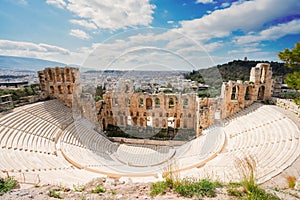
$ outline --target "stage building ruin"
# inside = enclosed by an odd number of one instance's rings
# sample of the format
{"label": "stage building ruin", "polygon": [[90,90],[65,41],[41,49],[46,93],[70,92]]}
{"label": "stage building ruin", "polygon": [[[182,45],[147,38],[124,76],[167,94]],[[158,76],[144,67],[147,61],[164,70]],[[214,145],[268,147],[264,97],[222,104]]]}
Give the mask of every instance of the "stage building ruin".
{"label": "stage building ruin", "polygon": [[[94,118],[90,121],[97,121],[99,130],[105,133],[111,132],[120,133],[124,132],[138,138],[150,138],[156,135],[162,130],[166,133],[171,134],[181,140],[185,135],[189,139],[200,136],[203,130],[214,123],[232,115],[250,105],[256,101],[266,101],[272,96],[272,69],[268,63],[260,63],[251,69],[250,76],[250,80],[245,82],[239,81],[234,81],[224,82],[222,86],[221,96],[218,98],[199,98],[196,93],[182,94],[177,93],[171,94],[157,93],[159,94],[137,93],[133,92],[133,88],[130,82],[123,82],[118,84],[115,92],[106,92],[103,96],[103,100],[100,100],[93,105],[84,105],[88,101],[76,99],[85,96],[81,91],[80,79],[78,75],[80,70],[71,67],[59,68],[46,68],[45,70],[38,72],[41,87],[49,97],[58,98],[71,108],[72,100],[83,105],[82,112],[96,112],[84,115],[88,118]],[[73,95],[74,91],[79,94]]]}

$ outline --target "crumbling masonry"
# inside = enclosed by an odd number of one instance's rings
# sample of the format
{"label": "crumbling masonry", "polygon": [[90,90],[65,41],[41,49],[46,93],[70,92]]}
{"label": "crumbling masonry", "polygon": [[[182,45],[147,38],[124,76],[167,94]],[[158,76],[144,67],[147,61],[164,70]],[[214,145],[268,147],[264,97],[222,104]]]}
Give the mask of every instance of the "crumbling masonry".
{"label": "crumbling masonry", "polygon": [[[272,96],[272,70],[269,64],[265,63],[260,63],[251,69],[250,80],[245,82],[239,81],[235,81],[224,82],[222,86],[221,98],[207,98],[201,99],[195,94],[166,94],[162,93],[156,94],[138,93],[134,93],[130,84],[125,82],[121,84],[117,91],[104,93],[103,100],[98,101],[95,106],[96,116],[100,130],[104,131],[110,126],[119,127],[124,130],[129,130],[131,127],[149,129],[169,129],[181,131],[183,134],[185,130],[193,130],[194,136],[198,137],[202,134],[202,130],[214,123],[232,115],[250,105],[256,101],[266,101]],[[80,87],[79,77],[75,78],[79,73],[78,69],[69,67],[61,68],[47,68],[43,71],[38,72],[40,80],[40,84],[45,93],[51,97],[60,99],[68,106],[72,107],[72,95],[74,90],[82,91],[75,88],[75,79],[77,84],[76,87]],[[76,95],[77,98],[83,95]],[[83,102],[78,99],[77,102]]]}

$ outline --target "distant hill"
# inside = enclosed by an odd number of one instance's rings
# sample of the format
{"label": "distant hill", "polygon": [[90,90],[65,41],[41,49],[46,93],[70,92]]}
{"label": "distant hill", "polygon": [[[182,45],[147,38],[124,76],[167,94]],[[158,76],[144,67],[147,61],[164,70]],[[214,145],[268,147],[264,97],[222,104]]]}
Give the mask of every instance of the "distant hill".
{"label": "distant hill", "polygon": [[5,70],[24,71],[36,71],[44,69],[46,67],[62,66],[66,66],[66,64],[52,61],[40,59],[32,58],[21,57],[11,56],[4,56],[0,55],[0,69]]}
{"label": "distant hill", "polygon": [[204,82],[201,76],[201,74],[209,74],[210,72],[215,70],[215,68],[218,68],[220,74],[221,74],[223,81],[234,80],[242,80],[244,81],[249,80],[250,71],[252,67],[256,66],[256,64],[261,63],[269,63],[272,68],[273,73],[273,77],[280,76],[286,77],[286,73],[287,74],[292,72],[292,70],[284,66],[284,63],[264,61],[249,61],[235,60],[225,64],[219,65],[216,66],[211,68],[205,69],[195,70],[189,73],[185,74],[185,78],[193,80],[200,82]]}

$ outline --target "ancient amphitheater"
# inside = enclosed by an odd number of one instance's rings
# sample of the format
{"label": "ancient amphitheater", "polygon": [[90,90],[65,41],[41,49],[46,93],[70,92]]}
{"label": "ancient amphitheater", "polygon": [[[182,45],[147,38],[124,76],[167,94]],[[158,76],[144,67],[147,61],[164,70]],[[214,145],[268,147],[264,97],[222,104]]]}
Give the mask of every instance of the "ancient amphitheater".
{"label": "ancient amphitheater", "polygon": [[[252,156],[256,161],[256,177],[259,183],[279,181],[275,184],[280,184],[281,179],[288,175],[296,177],[299,182],[300,172],[299,165],[300,146],[299,115],[275,105],[268,105],[255,101],[236,112],[225,117],[220,121],[216,121],[204,129],[199,137],[180,145],[152,145],[146,142],[137,144],[112,142],[102,134],[96,131],[95,125],[86,118],[75,118],[71,108],[67,107],[69,104],[58,99],[54,99],[17,108],[0,118],[0,141],[1,149],[0,176],[15,176],[22,184],[59,184],[71,186],[75,184],[83,184],[96,177],[108,177],[122,179],[130,178],[134,181],[156,181],[161,179],[165,171],[172,164],[181,177],[192,176],[200,178],[208,177],[226,182],[240,180],[239,170],[236,164],[237,159]],[[67,93],[72,93],[69,86],[65,85]]]}

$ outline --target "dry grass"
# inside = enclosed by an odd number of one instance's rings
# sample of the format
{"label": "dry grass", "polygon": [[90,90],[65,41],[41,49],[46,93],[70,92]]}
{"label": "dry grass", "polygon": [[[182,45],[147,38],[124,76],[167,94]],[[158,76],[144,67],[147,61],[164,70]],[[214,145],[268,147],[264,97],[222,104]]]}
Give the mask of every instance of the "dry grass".
{"label": "dry grass", "polygon": [[296,182],[297,180],[295,176],[287,176],[286,179],[287,185],[288,183],[288,188],[293,188],[291,189],[295,188]]}

